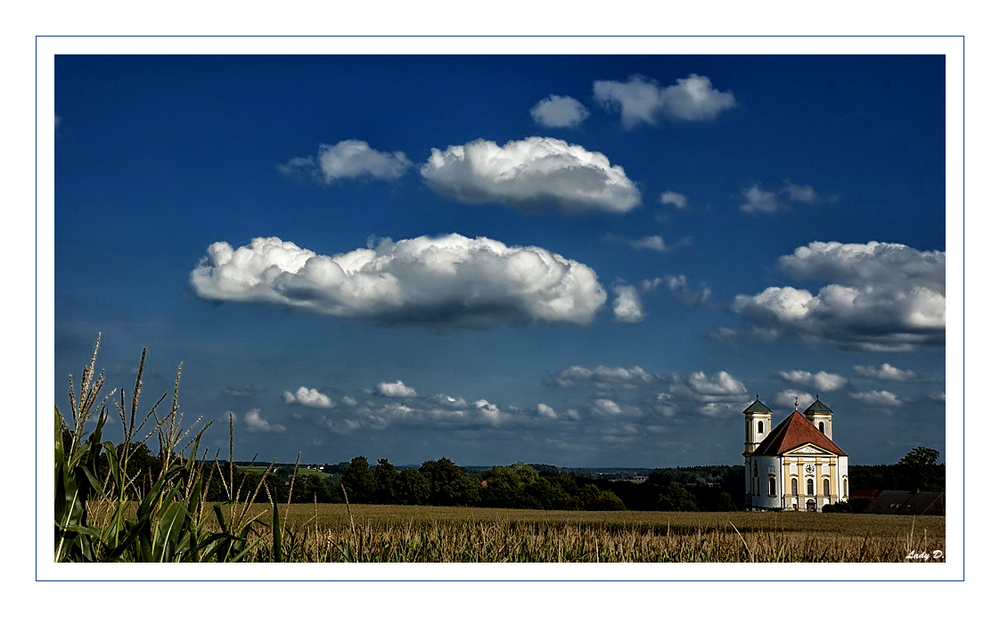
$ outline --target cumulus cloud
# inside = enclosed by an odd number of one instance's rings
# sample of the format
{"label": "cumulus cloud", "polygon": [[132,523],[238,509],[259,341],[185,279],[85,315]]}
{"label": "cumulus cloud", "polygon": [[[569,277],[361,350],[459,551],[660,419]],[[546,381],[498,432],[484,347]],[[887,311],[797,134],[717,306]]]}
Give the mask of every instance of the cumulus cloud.
{"label": "cumulus cloud", "polygon": [[262,417],[261,409],[252,409],[244,414],[243,422],[248,432],[285,432],[286,427],[279,424],[272,424]]}
{"label": "cumulus cloud", "polygon": [[366,177],[384,180],[392,180],[400,177],[413,165],[404,153],[399,151],[391,153],[374,150],[367,142],[359,140],[344,140],[334,145],[320,144],[317,157],[297,157],[284,164],[279,166],[279,170],[288,175],[306,175],[326,184],[345,178],[361,178]]}
{"label": "cumulus cloud", "polygon": [[546,404],[541,403],[537,405],[537,412],[539,416],[550,419],[557,419],[558,416],[554,409]]}
{"label": "cumulus cloud", "polygon": [[479,140],[462,145],[453,145],[442,151],[435,148],[420,172],[428,185],[438,193],[469,203],[498,202],[527,209],[540,208],[554,208],[571,213],[598,211],[621,213],[630,211],[641,203],[640,191],[619,166],[612,166],[606,156],[560,140],[546,137],[530,137],[523,140],[509,142],[502,147],[491,141]]}
{"label": "cumulus cloud", "polygon": [[611,416],[617,416],[623,413],[620,405],[613,400],[601,398],[603,399],[596,399],[592,404],[592,410],[596,415]]}
{"label": "cumulus cloud", "polygon": [[775,375],[783,381],[809,388],[812,392],[831,392],[839,390],[845,387],[849,384],[849,380],[842,376],[836,374],[823,371],[816,373],[800,370],[795,370],[791,371],[780,371]]}
{"label": "cumulus cloud", "polygon": [[593,269],[538,247],[511,247],[487,238],[473,239],[454,234],[435,238],[425,236],[396,242],[386,239],[377,246],[328,257],[277,238],[255,238],[247,245],[235,249],[224,241],[212,244],[189,278],[197,296],[212,301],[274,303],[339,317],[368,319],[384,323],[457,327],[492,327],[538,323],[567,323],[588,325],[608,298]]}
{"label": "cumulus cloud", "polygon": [[903,382],[916,380],[918,376],[914,371],[901,369],[884,362],[881,366],[868,365],[866,366],[858,365],[854,367],[855,372],[864,377],[881,380]]}
{"label": "cumulus cloud", "polygon": [[870,407],[892,407],[901,406],[903,403],[896,394],[883,390],[877,391],[874,390],[866,392],[851,393],[851,397],[859,401],[864,405]]}
{"label": "cumulus cloud", "polygon": [[607,112],[620,114],[622,124],[629,129],[641,123],[656,125],[662,119],[674,121],[713,121],[721,112],[736,107],[736,100],[732,93],[714,89],[709,78],[691,73],[689,77],[676,80],[675,84],[662,88],[657,81],[641,75],[632,76],[627,82],[611,81],[595,81],[593,85],[594,98]]}
{"label": "cumulus cloud", "polygon": [[771,287],[755,295],[737,295],[731,307],[749,323],[757,333],[769,336],[796,336],[808,340],[826,340],[848,347],[874,351],[906,351],[922,345],[939,345],[944,343],[945,313],[944,253],[937,251],[920,252],[904,245],[872,242],[865,245],[830,242],[814,242],[780,259],[779,264],[786,273],[796,278],[833,280],[814,295],[811,291],[789,287]]}
{"label": "cumulus cloud", "polygon": [[725,371],[721,371],[712,376],[701,371],[685,375],[675,373],[672,377],[672,383],[667,392],[662,394],[659,398],[661,405],[682,404],[695,404],[701,414],[712,417],[721,417],[741,412],[746,406],[747,395],[745,386],[737,379]]}
{"label": "cumulus cloud", "polygon": [[378,384],[377,391],[381,396],[390,397],[414,397],[418,394],[415,389],[404,384],[400,379],[394,382],[383,382]]}
{"label": "cumulus cloud", "polygon": [[630,285],[619,284],[614,286],[613,291],[618,295],[613,302],[613,310],[616,321],[628,323],[635,323],[640,322],[645,319],[645,314],[640,296],[638,291],[635,287]]}
{"label": "cumulus cloud", "polygon": [[660,252],[667,252],[669,248],[662,237],[658,235],[653,235],[629,242],[633,248],[639,249],[650,250]]}
{"label": "cumulus cloud", "polygon": [[707,304],[711,298],[711,290],[706,283],[702,282],[695,291],[689,283],[685,275],[668,275],[648,280],[642,282],[643,291],[650,291],[662,286],[669,290],[672,296],[678,299],[687,306],[697,306]]}
{"label": "cumulus cloud", "polygon": [[287,391],[284,392],[283,397],[284,402],[291,404],[298,404],[304,406],[316,408],[331,408],[337,405],[326,395],[313,388],[307,388],[303,386],[297,389],[294,393]]}
{"label": "cumulus cloud", "polygon": [[553,128],[570,128],[576,126],[589,116],[589,112],[585,106],[577,100],[568,96],[561,96],[553,94],[537,103],[530,111],[531,115],[535,122],[543,126]]}
{"label": "cumulus cloud", "polygon": [[873,241],[866,244],[848,244],[836,242],[813,242],[806,246],[797,248],[792,254],[779,258],[779,265],[784,272],[800,280],[825,279],[844,285],[853,286],[868,284],[886,285],[896,289],[923,288],[943,296],[945,289],[945,277],[946,261],[944,251],[919,251],[903,244],[878,242]]}
{"label": "cumulus cloud", "polygon": [[809,185],[796,185],[786,180],[784,187],[774,191],[763,190],[758,183],[742,189],[742,195],[744,202],[738,208],[747,215],[759,212],[769,214],[791,210],[795,204],[814,205],[836,201],[836,196],[822,197]]}
{"label": "cumulus cloud", "polygon": [[627,386],[632,386],[650,383],[658,379],[640,367],[636,366],[631,368],[599,366],[593,370],[578,366],[571,366],[547,377],[545,381],[547,385],[558,387],[573,387],[583,385],[594,385],[598,387]]}
{"label": "cumulus cloud", "polygon": [[672,252],[682,247],[693,245],[692,237],[688,236],[671,243],[667,243],[662,236],[656,235],[652,235],[637,239],[633,239],[625,237],[608,234],[604,238],[607,242],[621,243],[626,244],[637,250],[649,250],[657,252],[667,253]]}
{"label": "cumulus cloud", "polygon": [[659,200],[661,204],[674,206],[680,210],[686,209],[688,206],[688,202],[686,196],[677,192],[671,191],[666,191],[660,194]]}
{"label": "cumulus cloud", "polygon": [[791,389],[786,389],[776,394],[774,398],[775,409],[796,409],[803,410],[815,400],[813,394],[801,390]]}

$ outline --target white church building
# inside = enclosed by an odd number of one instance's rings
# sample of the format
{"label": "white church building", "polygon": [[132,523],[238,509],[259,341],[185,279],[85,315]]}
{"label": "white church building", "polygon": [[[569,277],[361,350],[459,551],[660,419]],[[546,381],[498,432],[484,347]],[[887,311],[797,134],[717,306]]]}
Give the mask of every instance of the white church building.
{"label": "white church building", "polygon": [[803,412],[799,412],[797,402],[794,412],[772,429],[771,424],[772,411],[758,399],[744,410],[745,428],[745,473],[746,505],[752,509],[777,509],[791,511],[820,511],[824,505],[846,501],[848,493],[848,455],[833,442],[832,410],[817,399]]}

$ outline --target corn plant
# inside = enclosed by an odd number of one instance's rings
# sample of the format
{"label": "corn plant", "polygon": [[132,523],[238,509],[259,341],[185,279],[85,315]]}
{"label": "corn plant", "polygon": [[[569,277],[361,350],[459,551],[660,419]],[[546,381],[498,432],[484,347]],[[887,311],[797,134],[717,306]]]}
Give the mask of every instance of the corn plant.
{"label": "corn plant", "polygon": [[[209,424],[197,429],[200,419],[185,429],[178,402],[181,369],[179,365],[170,410],[160,416],[159,407],[168,395],[164,394],[146,413],[139,413],[146,349],[142,354],[129,406],[122,391],[114,402],[125,439],[119,448],[102,437],[109,414],[107,404],[114,392],[100,399],[105,376],[94,377],[99,336],[90,361],[82,374],[79,396],[70,377],[70,421],[55,408],[55,502],[55,561],[197,562],[202,561],[240,561],[269,539],[273,556],[280,558],[282,533],[277,505],[272,500],[273,514],[270,528],[256,515],[249,515],[249,506],[259,491],[264,479],[251,494],[232,484],[232,424],[230,428],[229,483],[217,461],[211,466],[198,456],[201,439]],[[137,444],[144,444],[155,435],[158,443],[159,468],[149,472],[148,484],[144,483],[131,464]],[[227,502],[211,505],[211,516],[206,512],[205,495],[215,473],[226,486]],[[95,426],[88,432],[86,426],[92,419]],[[228,518],[222,509],[229,507]]]}

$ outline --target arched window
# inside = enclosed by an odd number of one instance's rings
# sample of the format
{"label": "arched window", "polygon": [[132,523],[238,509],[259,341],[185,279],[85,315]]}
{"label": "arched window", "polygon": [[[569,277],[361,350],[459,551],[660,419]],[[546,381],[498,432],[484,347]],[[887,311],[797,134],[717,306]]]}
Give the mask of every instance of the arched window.
{"label": "arched window", "polygon": [[821,421],[819,424],[819,429],[820,433],[825,435],[825,426],[824,422]]}
{"label": "arched window", "polygon": [[762,421],[758,421],[758,429],[757,427],[758,433],[763,433],[764,429],[764,426]]}
{"label": "arched window", "polygon": [[774,476],[770,476],[768,480],[769,496],[776,496],[776,481]]}
{"label": "arched window", "polygon": [[842,494],[845,498],[848,494],[848,487],[847,478],[843,478],[843,492]]}
{"label": "arched window", "polygon": [[807,479],[807,495],[813,495],[814,493],[814,484],[813,479],[809,478],[811,479]]}
{"label": "arched window", "polygon": [[828,478],[823,479],[824,487],[824,495],[830,495],[830,482]]}
{"label": "arched window", "polygon": [[791,491],[793,496],[797,496],[798,494],[798,485],[797,478],[792,478],[791,483]]}

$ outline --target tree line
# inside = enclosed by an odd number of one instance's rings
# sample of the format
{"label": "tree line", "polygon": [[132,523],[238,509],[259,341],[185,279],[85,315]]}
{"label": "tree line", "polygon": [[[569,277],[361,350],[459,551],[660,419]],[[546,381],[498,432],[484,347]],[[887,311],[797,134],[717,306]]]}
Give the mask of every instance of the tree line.
{"label": "tree line", "polygon": [[[741,464],[653,469],[644,479],[612,479],[581,470],[568,471],[549,465],[516,464],[482,469],[466,469],[445,458],[425,462],[417,468],[398,468],[382,457],[372,466],[366,457],[358,456],[347,462],[324,466],[322,471],[290,465],[234,465],[231,470],[225,461],[214,467],[206,486],[206,501],[223,501],[229,482],[254,500],[300,503],[350,503],[574,510],[717,511],[743,510],[744,498],[744,468]],[[894,465],[853,465],[850,469],[852,489],[944,490],[944,465],[936,463],[938,452],[927,448],[916,448]],[[144,444],[132,444],[128,472],[139,492],[150,485],[162,463]],[[854,511],[862,511],[868,502],[861,499],[850,504]]]}

